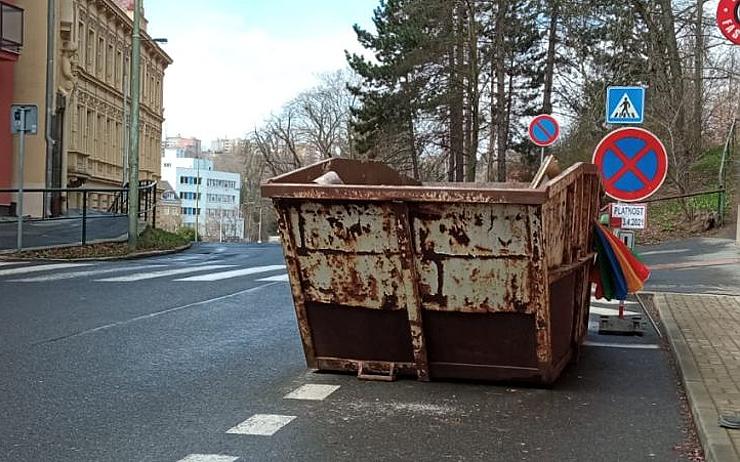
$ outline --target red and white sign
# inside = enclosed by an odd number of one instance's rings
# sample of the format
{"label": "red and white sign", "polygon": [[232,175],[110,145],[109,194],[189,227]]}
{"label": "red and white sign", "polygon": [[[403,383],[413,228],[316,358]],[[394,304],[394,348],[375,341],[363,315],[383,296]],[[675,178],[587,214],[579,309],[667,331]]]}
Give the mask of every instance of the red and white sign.
{"label": "red and white sign", "polygon": [[637,202],[645,199],[657,191],[662,185],[665,180],[668,169],[668,159],[666,150],[663,144],[655,135],[647,130],[640,128],[629,127],[616,130],[608,134],[599,144],[594,152],[593,163],[597,166],[605,193],[616,200],[626,202]]}
{"label": "red and white sign", "polygon": [[625,204],[617,203],[615,204],[611,204],[611,217],[615,219],[619,220],[619,228],[624,229],[645,229],[647,222],[647,204]]}
{"label": "red and white sign", "polygon": [[732,42],[737,45],[740,45],[740,0],[720,0],[717,13],[717,22],[720,29],[725,36]]}
{"label": "red and white sign", "polygon": [[560,127],[559,123],[555,118],[548,114],[542,114],[533,119],[529,126],[529,137],[535,145],[542,147],[548,147],[556,142],[560,135]]}

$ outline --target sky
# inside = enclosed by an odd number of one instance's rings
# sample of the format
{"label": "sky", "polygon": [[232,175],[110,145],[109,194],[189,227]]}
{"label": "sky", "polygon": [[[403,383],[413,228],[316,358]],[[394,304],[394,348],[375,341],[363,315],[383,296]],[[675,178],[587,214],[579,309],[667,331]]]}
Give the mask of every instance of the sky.
{"label": "sky", "polygon": [[346,67],[344,51],[361,52],[352,27],[355,22],[366,28],[371,27],[372,12],[380,0],[144,0],[149,35],[154,38],[168,38],[168,43],[161,46],[175,61],[166,71],[164,88],[165,118],[165,136],[192,136],[202,139],[205,147],[213,139],[243,137],[298,93],[315,85],[319,75]]}

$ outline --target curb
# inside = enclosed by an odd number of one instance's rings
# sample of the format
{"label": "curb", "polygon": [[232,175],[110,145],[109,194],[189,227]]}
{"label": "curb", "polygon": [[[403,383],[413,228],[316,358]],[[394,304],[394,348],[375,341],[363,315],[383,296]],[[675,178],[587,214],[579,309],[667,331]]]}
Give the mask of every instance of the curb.
{"label": "curb", "polygon": [[14,261],[25,262],[29,261],[42,262],[95,262],[112,261],[131,260],[179,253],[192,247],[192,243],[190,243],[173,249],[163,250],[144,251],[126,255],[106,257],[74,258],[69,259],[57,258],[33,258],[5,257],[0,254],[0,261]]}
{"label": "curb", "polygon": [[[657,293],[654,296],[654,304],[660,314],[662,323],[678,364],[691,411],[695,421],[698,433],[704,452],[706,462],[735,462],[737,455],[734,450],[733,444],[725,430],[718,425],[719,413],[708,391],[705,386],[698,367],[684,336],[668,308],[667,294]],[[692,294],[680,294],[686,296]]]}

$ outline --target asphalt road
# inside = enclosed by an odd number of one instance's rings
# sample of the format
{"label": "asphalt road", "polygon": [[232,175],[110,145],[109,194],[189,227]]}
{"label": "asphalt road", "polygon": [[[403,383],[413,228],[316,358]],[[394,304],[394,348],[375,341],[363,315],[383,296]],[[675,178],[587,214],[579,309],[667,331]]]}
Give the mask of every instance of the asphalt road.
{"label": "asphalt road", "polygon": [[694,293],[740,295],[740,247],[732,239],[694,238],[678,241],[674,241],[659,245],[640,248],[638,252],[651,269],[651,276],[646,286],[646,291],[661,292]]}
{"label": "asphalt road", "polygon": [[[405,380],[392,383],[363,382],[351,376],[312,373],[306,370],[279,246],[203,245],[181,254],[151,259],[72,266],[0,262],[0,461],[186,461],[190,462],[387,460],[458,461],[680,461],[685,428],[675,376],[658,339],[653,331],[640,338],[591,335],[579,359],[552,388],[523,387],[511,384],[427,383]],[[285,399],[286,395],[307,384],[330,385],[333,392],[321,400]],[[599,313],[614,314],[614,305],[594,303],[593,321]],[[640,312],[640,305],[628,305],[629,309]]]}

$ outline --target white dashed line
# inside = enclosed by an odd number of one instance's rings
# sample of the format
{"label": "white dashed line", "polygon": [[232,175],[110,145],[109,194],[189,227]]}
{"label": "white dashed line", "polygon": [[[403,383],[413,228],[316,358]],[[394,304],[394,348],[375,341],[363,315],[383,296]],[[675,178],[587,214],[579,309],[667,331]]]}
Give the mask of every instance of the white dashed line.
{"label": "white dashed line", "polygon": [[288,274],[281,274],[283,275],[278,275],[260,279],[259,278],[258,282],[287,282],[289,281]]}
{"label": "white dashed line", "polygon": [[239,277],[273,271],[281,270],[285,269],[285,265],[270,265],[266,266],[260,266],[229,271],[195,276],[181,279],[177,279],[174,281],[195,282],[209,282]]}
{"label": "white dashed line", "polygon": [[61,269],[65,269],[79,267],[92,266],[92,264],[68,263],[62,263],[58,264],[53,264],[29,266],[24,267],[0,270],[0,276],[5,276],[30,273],[34,272],[49,271]]}
{"label": "white dashed line", "polygon": [[231,434],[248,435],[271,436],[295,419],[296,416],[275,415],[261,414],[256,414],[245,421],[230,429],[226,433]]}
{"label": "white dashed line", "polygon": [[202,454],[191,454],[177,462],[233,462],[238,461],[239,457],[224,455]]}
{"label": "white dashed line", "polygon": [[640,344],[618,343],[610,343],[600,342],[584,341],[583,346],[600,347],[616,348],[629,349],[640,349],[657,350],[662,348],[659,345],[653,344]]}
{"label": "white dashed line", "polygon": [[304,400],[309,400],[320,401],[325,399],[335,391],[341,387],[334,385],[310,384],[306,384],[284,396],[285,399]]}
{"label": "white dashed line", "polygon": [[233,265],[202,265],[183,268],[141,273],[136,273],[125,276],[115,277],[95,280],[98,282],[134,282],[143,280],[159,278],[176,275],[190,273],[213,270],[230,267]]}
{"label": "white dashed line", "polygon": [[640,253],[640,256],[659,255],[672,254],[688,252],[690,250],[688,249],[676,249],[672,250],[660,250],[644,252]]}

